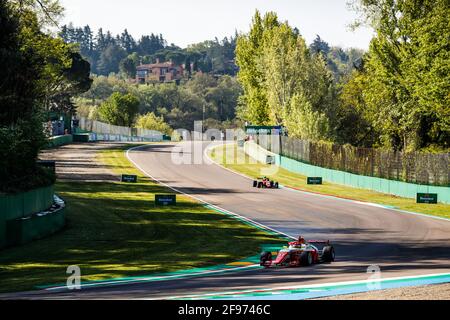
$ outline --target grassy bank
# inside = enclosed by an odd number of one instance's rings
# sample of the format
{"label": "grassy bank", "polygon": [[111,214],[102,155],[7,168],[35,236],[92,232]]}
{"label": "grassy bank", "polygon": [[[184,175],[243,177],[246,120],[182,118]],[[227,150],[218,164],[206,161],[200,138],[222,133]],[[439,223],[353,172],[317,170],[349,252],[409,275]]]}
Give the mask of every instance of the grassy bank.
{"label": "grassy bank", "polygon": [[126,158],[123,147],[115,150],[107,150],[98,154],[98,160],[106,165],[117,174],[137,174],[140,181],[136,184],[127,184],[119,182],[57,182],[56,187],[57,192],[67,203],[67,227],[59,233],[51,237],[22,246],[0,251],[0,292],[7,292],[29,290],[38,285],[65,283],[67,278],[66,269],[69,265],[78,265],[81,269],[82,281],[100,280],[121,277],[135,276],[209,266],[232,262],[258,253],[260,245],[266,243],[278,243],[280,240],[261,231],[222,214],[212,211],[184,196],[178,196],[178,205],[174,207],[154,207],[154,197],[155,193],[167,193],[168,190],[150,181],[134,168]]}
{"label": "grassy bank", "polygon": [[[279,181],[280,184],[297,188],[306,191],[321,193],[346,198],[397,207],[398,209],[450,218],[450,205],[444,204],[417,204],[415,199],[404,198],[363,189],[359,189],[325,182],[323,185],[308,185],[306,181],[307,177],[299,174],[293,173],[280,167],[276,174],[266,175],[272,179]],[[271,166],[258,163],[256,165],[241,149],[231,145],[219,147],[210,151],[211,158],[225,167],[253,178],[262,176],[261,170],[269,168]],[[234,161],[229,159],[239,159],[239,161]]]}

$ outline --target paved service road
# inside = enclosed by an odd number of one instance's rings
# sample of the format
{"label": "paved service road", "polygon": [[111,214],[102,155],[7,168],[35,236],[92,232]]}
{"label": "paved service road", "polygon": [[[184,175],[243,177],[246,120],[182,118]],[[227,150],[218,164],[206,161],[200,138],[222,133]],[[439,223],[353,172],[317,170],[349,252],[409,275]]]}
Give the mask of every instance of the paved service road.
{"label": "paved service road", "polygon": [[[156,179],[181,191],[228,210],[252,219],[260,223],[293,236],[303,235],[308,239],[330,239],[335,244],[337,259],[335,263],[302,268],[276,269],[261,269],[230,274],[172,281],[134,284],[100,288],[68,293],[60,293],[49,296],[53,298],[73,297],[84,298],[161,298],[211,292],[220,292],[261,288],[280,287],[368,279],[367,266],[375,264],[381,268],[382,278],[450,272],[450,221],[440,220],[422,216],[403,213],[383,208],[337,199],[282,189],[278,190],[262,190],[254,189],[250,180],[213,164],[177,165],[173,163],[171,155],[175,145],[168,143],[147,146],[129,153],[130,159]],[[192,151],[187,150],[184,155],[189,156]],[[207,145],[199,145],[200,150]]]}

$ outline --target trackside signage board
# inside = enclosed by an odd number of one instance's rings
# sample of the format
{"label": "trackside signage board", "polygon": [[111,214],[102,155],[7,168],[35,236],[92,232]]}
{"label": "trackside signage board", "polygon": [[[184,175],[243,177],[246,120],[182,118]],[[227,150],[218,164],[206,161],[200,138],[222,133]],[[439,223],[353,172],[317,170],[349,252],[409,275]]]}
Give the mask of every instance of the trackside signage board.
{"label": "trackside signage board", "polygon": [[160,206],[167,206],[176,205],[176,195],[156,195],[155,198],[155,205]]}
{"label": "trackside signage board", "polygon": [[122,182],[131,183],[137,183],[137,176],[135,175],[127,175],[123,174],[122,176],[122,180],[121,180]]}
{"label": "trackside signage board", "polygon": [[418,193],[417,196],[417,203],[438,204],[438,195],[436,194],[422,193]]}
{"label": "trackside signage board", "polygon": [[280,135],[284,134],[285,129],[281,126],[247,126],[246,125],[245,130],[247,134],[264,135]]}
{"label": "trackside signage board", "polygon": [[321,185],[323,184],[323,180],[322,177],[308,177],[307,180],[307,184],[310,185]]}

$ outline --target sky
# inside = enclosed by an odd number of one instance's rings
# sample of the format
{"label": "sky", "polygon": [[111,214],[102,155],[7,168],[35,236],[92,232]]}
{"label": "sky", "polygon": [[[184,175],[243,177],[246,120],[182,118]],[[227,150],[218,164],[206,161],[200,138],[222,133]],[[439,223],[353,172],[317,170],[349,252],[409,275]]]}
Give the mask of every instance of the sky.
{"label": "sky", "polygon": [[249,32],[251,21],[256,9],[263,13],[269,11],[275,11],[281,21],[287,20],[291,26],[296,27],[309,44],[318,35],[332,46],[351,47],[367,49],[373,34],[372,30],[367,28],[361,28],[355,31],[350,30],[349,25],[357,18],[357,14],[349,9],[346,0],[173,0],[59,0],[66,9],[62,23],[67,25],[70,21],[76,26],[83,26],[89,24],[95,31],[101,27],[105,30],[109,30],[114,34],[121,33],[125,28],[137,39],[142,35],[154,33],[163,35],[169,44],[173,43],[183,48],[190,44],[218,38],[222,39],[226,36],[234,35],[235,31],[242,32]]}

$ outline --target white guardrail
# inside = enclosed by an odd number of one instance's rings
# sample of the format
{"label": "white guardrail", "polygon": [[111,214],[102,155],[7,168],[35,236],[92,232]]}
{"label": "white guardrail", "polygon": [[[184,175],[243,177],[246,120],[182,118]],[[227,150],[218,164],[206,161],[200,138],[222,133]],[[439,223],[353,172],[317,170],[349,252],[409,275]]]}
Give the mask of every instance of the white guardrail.
{"label": "white guardrail", "polygon": [[79,128],[86,131],[91,132],[90,137],[90,141],[127,141],[140,142],[144,141],[155,142],[159,142],[163,141],[163,134],[158,131],[139,128],[133,128],[118,126],[113,125],[94,120],[90,120],[83,117],[79,117]]}

